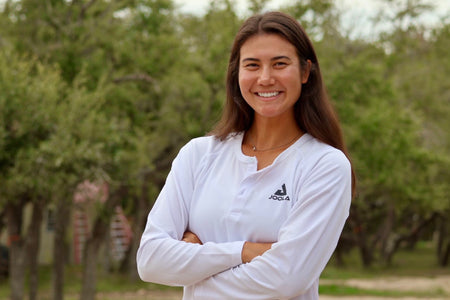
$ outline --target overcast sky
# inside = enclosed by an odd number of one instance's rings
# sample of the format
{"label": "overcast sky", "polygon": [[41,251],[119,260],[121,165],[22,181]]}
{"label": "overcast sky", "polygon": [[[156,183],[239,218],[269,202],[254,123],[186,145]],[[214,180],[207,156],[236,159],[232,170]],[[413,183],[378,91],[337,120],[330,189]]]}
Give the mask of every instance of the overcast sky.
{"label": "overcast sky", "polygon": [[[367,12],[373,11],[373,9],[382,8],[388,8],[388,6],[383,4],[384,0],[335,0],[339,5],[344,8],[352,11]],[[174,0],[174,2],[180,5],[182,11],[187,12],[200,13],[205,11],[209,4],[211,0]],[[440,15],[450,14],[450,0],[424,0],[424,2],[433,4],[437,7]],[[270,0],[268,6],[269,9],[274,9],[291,2],[292,4],[292,0]],[[235,0],[239,8],[243,11],[245,10],[249,2],[245,0]]]}
{"label": "overcast sky", "polygon": [[[391,8],[385,1],[379,0],[336,0],[337,6],[343,13],[344,26],[350,31],[353,36],[371,35],[375,29],[371,28],[369,20],[379,11],[389,12]],[[426,3],[430,3],[436,7],[434,13],[427,13],[420,17],[422,23],[430,25],[435,25],[440,23],[442,18],[447,18],[447,22],[450,17],[450,0],[425,0]],[[211,0],[174,0],[182,12],[187,12],[197,14],[205,12]],[[292,1],[286,0],[270,0],[267,9],[276,9]],[[244,14],[246,11],[248,1],[244,0],[235,0],[238,6],[238,10]],[[385,29],[380,27],[378,30]]]}

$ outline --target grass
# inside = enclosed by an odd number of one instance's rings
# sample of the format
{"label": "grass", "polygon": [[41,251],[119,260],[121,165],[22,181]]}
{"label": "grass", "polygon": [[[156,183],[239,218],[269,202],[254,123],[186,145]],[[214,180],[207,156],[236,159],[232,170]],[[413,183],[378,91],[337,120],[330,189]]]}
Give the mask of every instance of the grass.
{"label": "grass", "polygon": [[[322,274],[321,279],[326,279],[319,289],[320,294],[340,296],[353,296],[364,295],[368,296],[409,297],[429,298],[443,296],[447,296],[442,290],[418,291],[399,291],[359,288],[342,285],[338,282],[348,279],[367,279],[393,276],[398,277],[410,276],[431,277],[442,275],[450,275],[450,267],[442,268],[437,266],[434,250],[429,244],[422,243],[413,251],[402,251],[396,254],[393,265],[389,266],[375,265],[370,268],[364,268],[359,260],[358,253],[354,251],[345,256],[345,266],[337,267],[333,257]],[[98,274],[97,291],[102,293],[123,292],[129,292],[141,290],[179,290],[179,288],[168,287],[139,281],[135,282],[130,280],[124,274],[110,273],[100,270]],[[81,289],[82,270],[80,266],[71,266],[66,269],[64,290],[67,299],[78,299],[78,295]],[[51,299],[52,282],[51,267],[43,266],[40,271],[39,300]],[[9,285],[7,281],[0,281],[0,299],[9,299]]]}
{"label": "grass", "polygon": [[334,258],[332,258],[322,274],[321,279],[325,279],[323,284],[319,285],[319,294],[339,296],[371,296],[400,298],[405,297],[429,298],[447,296],[443,290],[439,289],[432,289],[425,291],[398,291],[378,289],[364,289],[345,285],[338,283],[350,279],[375,279],[385,277],[426,277],[431,278],[444,275],[450,275],[450,267],[444,268],[437,265],[434,249],[429,243],[421,243],[412,251],[403,250],[398,252],[393,259],[393,264],[388,266],[379,264],[375,264],[369,268],[364,268],[355,249],[344,257],[345,265],[338,267]]}
{"label": "grass", "polygon": [[[181,288],[169,287],[151,283],[147,283],[140,280],[135,282],[131,280],[125,275],[117,273],[110,273],[102,270],[98,270],[97,285],[97,292],[102,292],[106,293],[115,292],[128,292],[141,290],[156,290],[160,291],[165,290],[176,290]],[[82,271],[81,266],[67,266],[65,273],[65,282],[64,291],[65,299],[79,299],[79,294],[81,290],[82,278]],[[52,275],[50,266],[41,266],[39,277],[40,282],[39,287],[39,295],[38,299],[43,300],[50,300],[52,291]],[[5,280],[0,280],[0,300],[9,299],[10,290],[9,283]],[[27,288],[24,295],[27,295]]]}
{"label": "grass", "polygon": [[401,277],[408,276],[433,277],[441,275],[450,275],[450,267],[444,268],[437,265],[435,250],[429,243],[419,243],[413,251],[401,250],[394,256],[392,265],[386,266],[387,265],[376,264],[366,269],[361,262],[357,250],[354,250],[344,257],[345,265],[338,267],[334,258],[332,258],[322,274],[321,278],[328,279],[370,278],[376,278],[382,276],[396,276]]}

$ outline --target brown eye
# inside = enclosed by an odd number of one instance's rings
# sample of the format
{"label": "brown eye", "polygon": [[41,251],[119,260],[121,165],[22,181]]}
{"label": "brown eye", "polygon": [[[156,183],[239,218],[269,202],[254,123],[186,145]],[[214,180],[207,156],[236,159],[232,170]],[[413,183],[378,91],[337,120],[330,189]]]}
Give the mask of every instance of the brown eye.
{"label": "brown eye", "polygon": [[279,68],[283,67],[287,65],[287,63],[283,62],[276,62],[274,65],[274,66]]}
{"label": "brown eye", "polygon": [[255,69],[259,67],[258,64],[254,63],[247,63],[249,64],[245,64],[244,67],[247,69]]}

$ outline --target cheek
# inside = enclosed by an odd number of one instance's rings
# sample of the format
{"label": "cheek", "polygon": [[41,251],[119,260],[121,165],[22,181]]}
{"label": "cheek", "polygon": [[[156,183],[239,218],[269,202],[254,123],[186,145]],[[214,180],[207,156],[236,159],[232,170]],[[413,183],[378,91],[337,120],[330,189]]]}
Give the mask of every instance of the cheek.
{"label": "cheek", "polygon": [[299,73],[297,72],[293,72],[293,73],[285,78],[285,82],[288,82],[290,89],[299,93],[301,92],[302,82],[302,80]]}
{"label": "cheek", "polygon": [[250,90],[253,80],[249,75],[244,72],[243,73],[239,73],[239,78],[238,80],[240,89],[242,94],[251,92],[250,91]]}

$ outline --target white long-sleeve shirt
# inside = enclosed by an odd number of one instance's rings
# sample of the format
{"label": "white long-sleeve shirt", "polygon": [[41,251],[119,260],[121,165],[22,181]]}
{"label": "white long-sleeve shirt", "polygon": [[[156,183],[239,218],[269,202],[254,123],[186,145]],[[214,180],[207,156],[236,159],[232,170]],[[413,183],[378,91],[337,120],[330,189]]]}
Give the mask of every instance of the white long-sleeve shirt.
{"label": "white long-sleeve shirt", "polygon": [[[270,166],[258,170],[256,157],[245,156],[241,150],[243,134],[238,134],[222,142],[211,136],[193,139],[181,149],[174,161],[164,187],[150,213],[137,255],[138,272],[143,280],[168,285],[184,286],[184,300],[197,299],[281,299],[312,300],[318,299],[318,285],[319,277],[335,248],[348,214],[351,200],[351,170],[349,162],[342,152],[306,134],[278,156]],[[245,241],[256,242],[275,242],[270,249],[250,262],[243,264],[241,260],[241,251]],[[186,229],[194,232],[204,245],[188,243],[180,241]]]}

